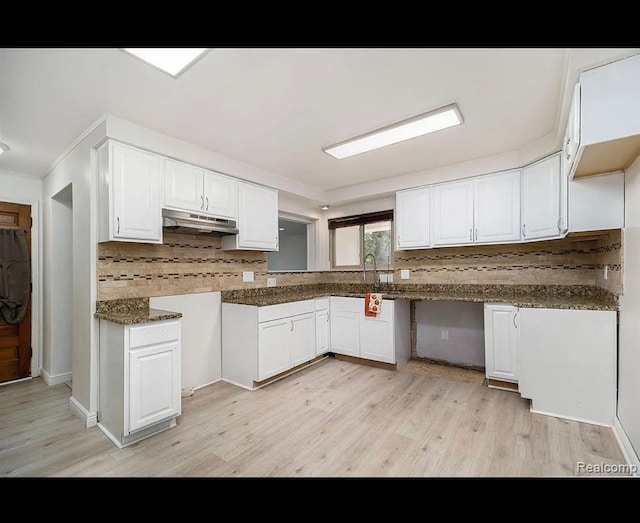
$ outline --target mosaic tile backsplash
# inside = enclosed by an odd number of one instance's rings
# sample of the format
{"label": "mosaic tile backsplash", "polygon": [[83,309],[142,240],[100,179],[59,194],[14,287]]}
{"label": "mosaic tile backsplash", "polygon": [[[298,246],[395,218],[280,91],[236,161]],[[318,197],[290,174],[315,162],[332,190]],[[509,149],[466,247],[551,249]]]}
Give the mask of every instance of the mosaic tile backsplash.
{"label": "mosaic tile backsplash", "polygon": [[[98,244],[97,276],[98,280],[98,300],[146,297],[262,287],[266,286],[267,277],[276,277],[278,286],[320,283],[362,283],[363,277],[361,271],[330,271],[267,273],[267,254],[254,251],[222,251],[219,237],[165,233],[163,245],[116,242]],[[489,284],[597,285],[617,294],[622,293],[622,237],[620,229],[596,235],[523,244],[459,247],[394,252],[393,268],[394,282],[412,284],[436,283]],[[242,283],[242,271],[255,271],[255,283]],[[409,280],[400,280],[400,269],[408,269],[412,272]],[[603,271],[604,265],[608,265],[608,278],[604,280]]]}

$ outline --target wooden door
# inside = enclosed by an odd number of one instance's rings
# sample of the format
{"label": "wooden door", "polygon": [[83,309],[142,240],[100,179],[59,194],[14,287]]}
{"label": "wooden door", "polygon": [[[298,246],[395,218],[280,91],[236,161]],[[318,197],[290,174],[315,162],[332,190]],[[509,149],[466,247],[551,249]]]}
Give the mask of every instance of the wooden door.
{"label": "wooden door", "polygon": [[[0,313],[0,382],[8,381],[31,376],[31,296],[29,302],[24,319],[21,323],[12,325],[8,324]],[[0,202],[0,228],[19,228],[25,230],[28,249],[31,257],[31,207],[27,205],[22,205]]]}

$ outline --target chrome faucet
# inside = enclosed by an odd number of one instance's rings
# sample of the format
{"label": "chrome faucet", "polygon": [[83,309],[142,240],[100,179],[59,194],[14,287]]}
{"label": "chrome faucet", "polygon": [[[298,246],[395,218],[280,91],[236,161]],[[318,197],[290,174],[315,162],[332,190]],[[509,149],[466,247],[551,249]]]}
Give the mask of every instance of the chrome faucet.
{"label": "chrome faucet", "polygon": [[366,263],[370,256],[373,260],[374,268],[373,278],[374,290],[378,290],[379,284],[377,273],[377,268],[376,259],[374,254],[370,253],[365,256],[363,264],[363,280],[366,281]]}

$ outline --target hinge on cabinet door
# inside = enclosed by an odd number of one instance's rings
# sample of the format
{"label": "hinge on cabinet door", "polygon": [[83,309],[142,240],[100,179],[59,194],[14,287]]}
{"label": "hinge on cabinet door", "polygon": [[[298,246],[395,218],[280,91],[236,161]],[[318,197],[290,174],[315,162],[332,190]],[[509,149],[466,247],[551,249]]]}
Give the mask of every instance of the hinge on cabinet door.
{"label": "hinge on cabinet door", "polygon": [[33,355],[33,350],[31,346],[30,348],[30,357],[34,356]]}
{"label": "hinge on cabinet door", "polygon": [[33,285],[34,284],[30,283],[30,293],[33,293]]}

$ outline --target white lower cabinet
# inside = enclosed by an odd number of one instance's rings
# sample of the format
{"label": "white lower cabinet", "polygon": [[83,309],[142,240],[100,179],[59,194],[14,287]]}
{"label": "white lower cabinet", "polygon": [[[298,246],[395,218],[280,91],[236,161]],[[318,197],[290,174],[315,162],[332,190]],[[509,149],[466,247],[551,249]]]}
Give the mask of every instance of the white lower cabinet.
{"label": "white lower cabinet", "polygon": [[314,299],[267,306],[255,306],[222,302],[222,380],[250,389],[254,389],[262,381],[275,376],[314,359],[316,355],[316,315]]}
{"label": "white lower cabinet", "polygon": [[330,318],[329,297],[324,298],[317,298],[315,301],[315,323],[316,333],[315,337],[316,347],[315,346],[316,355],[324,354],[330,350]]}
{"label": "white lower cabinet", "polygon": [[485,360],[486,378],[509,382],[517,383],[519,372],[519,332],[517,325],[518,308],[510,304],[497,304],[485,303],[484,308]]}
{"label": "white lower cabinet", "polygon": [[181,331],[179,319],[131,325],[121,325],[100,319],[99,370],[100,377],[99,388],[98,425],[117,446],[123,447],[177,424],[175,420],[181,413]]}
{"label": "white lower cabinet", "polygon": [[383,300],[381,311],[376,317],[368,317],[364,315],[364,298],[340,297],[331,297],[331,351],[335,353],[394,364],[402,364],[410,359],[410,335],[409,304],[407,300]]}
{"label": "white lower cabinet", "polygon": [[520,358],[519,391],[523,397],[531,399],[531,411],[598,424],[613,425],[616,412],[617,346],[616,311],[527,308],[520,308],[518,313],[520,334]]}

